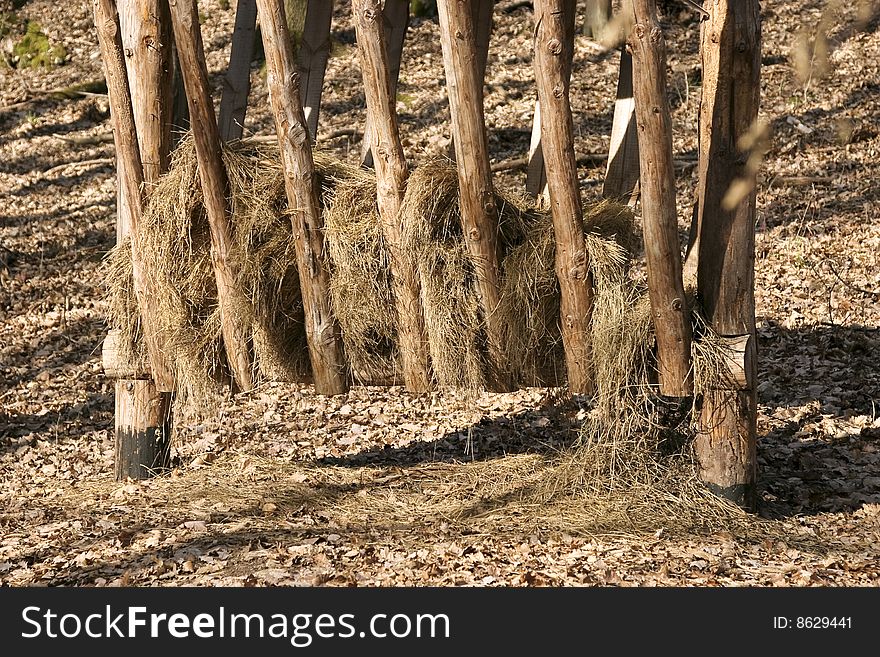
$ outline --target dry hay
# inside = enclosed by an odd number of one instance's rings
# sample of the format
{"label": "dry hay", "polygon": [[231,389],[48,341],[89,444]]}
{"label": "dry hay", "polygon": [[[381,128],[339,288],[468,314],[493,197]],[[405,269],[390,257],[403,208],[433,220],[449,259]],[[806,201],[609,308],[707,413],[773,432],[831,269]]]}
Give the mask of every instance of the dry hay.
{"label": "dry hay", "polygon": [[[433,371],[437,384],[444,388],[473,391],[493,387],[494,376],[489,363],[484,320],[475,288],[473,264],[462,235],[457,172],[450,162],[437,160],[418,167],[410,176],[401,211],[405,253],[418,267],[422,285],[422,299]],[[502,348],[516,386],[554,386],[563,384],[565,368],[558,323],[559,290],[554,268],[555,250],[551,215],[537,208],[533,199],[504,190],[494,191],[499,220],[497,239],[501,264],[500,314],[505,328]],[[632,217],[627,207],[605,201],[586,207],[584,222],[588,248],[597,274],[596,285],[600,290],[610,281],[626,274],[629,255],[634,243]]]}
{"label": "dry hay", "polygon": [[331,302],[334,314],[341,327],[344,349],[354,381],[361,384],[388,384],[400,382],[399,355],[397,345],[397,322],[394,306],[389,257],[378,215],[375,174],[365,170],[351,167],[338,177],[325,211],[325,242],[329,257]]}
{"label": "dry hay", "polygon": [[[204,403],[228,376],[220,336],[220,319],[209,249],[210,242],[192,141],[186,139],[175,153],[171,169],[151,191],[137,238],[159,298],[159,329],[163,346],[172,364],[182,398]],[[257,378],[301,382],[310,376],[299,286],[281,172],[275,152],[258,146],[238,143],[224,149],[232,209],[233,242],[230,256],[245,294],[234,301],[234,311],[251,326]],[[338,321],[351,374],[357,384],[384,384],[401,382],[395,311],[387,246],[384,241],[376,207],[376,181],[373,173],[315,154],[325,220],[325,260],[330,272],[331,304]],[[419,166],[409,180],[402,213],[405,241],[403,255],[418,263],[434,376],[442,388],[473,391],[491,386],[483,320],[474,287],[472,263],[461,235],[457,174],[447,162]],[[564,380],[564,363],[558,325],[558,286],[554,271],[554,245],[550,215],[535,209],[532,200],[501,191],[495,195],[499,210],[499,242],[503,257],[500,313],[505,317],[504,349],[517,385],[560,385]],[[605,202],[592,206],[584,216],[588,244],[599,287],[625,273],[632,236],[632,216],[627,208]],[[126,243],[111,252],[107,266],[111,326],[120,329],[139,363],[145,360],[131,284],[130,247]]]}
{"label": "dry hay", "polygon": [[[653,383],[653,338],[649,305],[643,290],[630,281],[629,258],[636,246],[629,209],[601,202],[586,209],[585,230],[596,291],[592,333],[597,389],[581,440],[569,450],[551,455],[526,455],[464,465],[433,465],[407,471],[393,486],[373,486],[366,494],[348,495],[354,477],[363,482],[379,476],[369,469],[308,468],[330,488],[344,493],[333,497],[334,513],[351,521],[380,525],[443,522],[514,529],[541,526],[586,533],[667,531],[755,530],[755,521],[736,507],[714,496],[699,482],[690,444],[693,408],[678,409],[684,419],[672,431]],[[192,144],[187,141],[175,154],[173,167],[153,191],[138,240],[147,258],[158,265],[152,273],[159,289],[163,337],[184,393],[201,398],[225,375],[209,248]],[[252,145],[225,150],[234,210],[234,257],[246,286],[240,310],[252,325],[258,372],[271,379],[308,377],[301,304],[277,156]],[[434,162],[415,169],[409,181],[403,211],[405,251],[419,266],[434,375],[440,386],[473,391],[490,383],[483,324],[473,284],[473,269],[461,234],[457,176],[450,164]],[[326,222],[327,261],[331,271],[331,296],[355,379],[364,382],[398,380],[396,330],[387,254],[376,211],[373,175],[316,155]],[[558,325],[558,297],[551,218],[520,197],[498,191],[499,243],[503,258],[501,302],[506,324],[505,347],[518,385],[559,385],[565,373]],[[138,342],[137,315],[130,284],[130,262],[123,245],[108,259],[112,323]],[[695,319],[694,368],[697,395],[717,387],[724,369],[720,343],[702,323]]]}
{"label": "dry hay", "polygon": [[[459,525],[464,531],[533,531],[539,528],[594,535],[617,533],[643,535],[662,531],[668,534],[706,534],[724,530],[746,538],[770,536],[781,530],[713,494],[701,481],[692,448],[697,409],[692,403],[678,405],[657,395],[650,306],[645,291],[634,285],[615,263],[593,257],[593,275],[604,283],[598,286],[592,328],[597,390],[577,443],[555,453],[512,456],[483,462],[413,468],[392,487],[371,489],[369,494],[335,501],[336,511],[351,520],[370,518],[372,523],[443,523]],[[693,308],[694,340],[692,352],[696,399],[708,391],[728,388],[722,341],[713,334]]]}
{"label": "dry hay", "polygon": [[[164,350],[173,369],[180,398],[204,403],[220,390],[218,384],[229,378],[221,343],[219,310],[210,251],[210,235],[202,199],[193,142],[186,138],[174,154],[171,167],[149,193],[142,222],[134,238],[148,267],[159,305],[158,330]],[[256,373],[279,380],[301,380],[308,373],[299,286],[290,240],[290,225],[283,212],[284,191],[276,159],[259,146],[224,147],[223,157],[229,177],[230,200],[233,207],[231,260],[244,294],[235,300],[235,311],[251,327]],[[127,240],[110,252],[106,266],[111,326],[121,330],[139,363],[145,359],[136,303],[131,288],[131,246]]]}

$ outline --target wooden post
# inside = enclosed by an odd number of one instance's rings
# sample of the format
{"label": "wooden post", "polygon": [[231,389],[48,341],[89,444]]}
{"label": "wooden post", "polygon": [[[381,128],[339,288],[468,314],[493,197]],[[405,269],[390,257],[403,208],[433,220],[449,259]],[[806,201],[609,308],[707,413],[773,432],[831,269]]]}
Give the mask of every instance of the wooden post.
{"label": "wooden post", "polygon": [[257,13],[256,0],[238,0],[228,68],[223,81],[218,126],[220,136],[223,141],[228,142],[242,137],[250,86],[250,75],[251,63],[254,53],[256,17]]}
{"label": "wooden post", "polygon": [[[166,0],[122,0],[118,9],[123,50],[126,60],[133,116],[143,170],[144,186],[149,188],[157,184],[160,176],[167,170],[170,161],[172,94],[172,58],[170,18]],[[166,368],[159,372],[158,382],[150,378],[117,378],[114,385],[116,402],[115,425],[116,459],[115,463],[117,481],[129,477],[136,479],[150,477],[170,465],[170,439],[172,427],[173,380]],[[119,184],[117,234],[119,242],[130,236],[132,229],[128,204],[140,203],[141,199],[129,199],[125,185]],[[121,159],[116,163],[120,181],[127,179],[125,160]]]}
{"label": "wooden post", "polygon": [[492,18],[494,7],[494,0],[472,0],[470,4],[474,27],[477,69],[477,76],[481,86],[484,84],[488,61],[489,44],[492,30]]}
{"label": "wooden post", "polygon": [[356,32],[368,112],[373,121],[371,150],[374,154],[377,182],[377,198],[383,233],[390,253],[397,317],[399,343],[404,381],[408,391],[425,392],[431,388],[429,368],[428,342],[420,299],[420,283],[415,264],[403,255],[399,211],[403,200],[408,172],[400,137],[387,55],[381,3],[377,0],[353,0],[352,9]]}
{"label": "wooden post", "polygon": [[603,189],[603,197],[634,207],[638,198],[640,170],[639,159],[638,133],[636,127],[635,104],[633,96],[633,70],[632,55],[623,47],[620,56],[619,73],[606,173]]}
{"label": "wooden post", "polygon": [[590,326],[593,304],[593,283],[583,229],[583,216],[578,181],[569,93],[574,41],[574,0],[535,0],[536,35],[534,64],[537,90],[542,110],[541,133],[556,245],[556,270],[561,292],[560,320],[570,391],[577,394],[592,393],[594,386],[591,368]]}
{"label": "wooden post", "polygon": [[[115,477],[117,481],[150,478],[166,469],[170,462],[170,395],[158,392],[152,381],[146,379],[140,380],[129,379],[116,381],[115,415],[117,419],[115,441]],[[120,422],[121,418],[130,418],[138,424],[127,424]]]}
{"label": "wooden post", "polygon": [[180,64],[176,46],[173,42],[173,31],[172,34],[172,61],[173,65],[172,82],[172,116],[171,120],[172,130],[172,150],[178,146],[190,128],[189,111],[182,75],[180,68]]}
{"label": "wooden post", "polygon": [[[544,205],[549,202],[544,158],[541,140],[541,107],[540,100],[536,100],[534,107],[533,122],[526,173],[526,191],[532,196],[541,200]],[[576,17],[576,3],[566,2],[562,10],[568,12],[565,17],[566,24],[574,24]],[[569,78],[571,73],[569,63]]]}
{"label": "wooden post", "polygon": [[[494,0],[473,0],[470,5],[476,52],[475,58],[479,88],[482,97],[488,60],[489,45],[492,28],[492,17],[494,6]],[[456,151],[455,140],[453,135],[448,146],[448,156],[451,161],[456,161]]]}
{"label": "wooden post", "polygon": [[697,284],[708,322],[715,333],[733,343],[745,343],[743,354],[745,379],[725,390],[711,391],[704,395],[695,447],[702,478],[714,492],[748,508],[755,504],[756,461],[756,380],[754,269],[755,189],[730,208],[724,201],[731,184],[740,177],[754,182],[754,173],[747,170],[748,153],[741,152],[741,140],[754,128],[760,101],[760,13],[758,0],[708,0],[703,4],[709,15],[701,30],[703,81],[699,123],[699,180],[697,192]]}
{"label": "wooden post", "polygon": [[[112,0],[94,0],[94,6],[96,27],[105,68],[117,156],[123,162],[122,169],[126,174],[123,181],[127,198],[138,202],[130,202],[122,219],[127,231],[134,232],[139,224],[142,210],[141,197],[143,186],[143,172],[128,84],[116,10]],[[155,297],[146,268],[147,263],[142,262],[136,241],[132,240],[132,261],[135,290],[139,305],[152,373],[161,390],[173,390],[173,376],[159,344],[155,328]]]}
{"label": "wooden post", "polygon": [[605,28],[610,20],[612,11],[612,0],[586,0],[585,18],[583,28],[583,34],[596,40],[600,39]]}
{"label": "wooden post", "polygon": [[[171,391],[173,387],[173,375],[160,347],[155,326],[156,311],[154,295],[146,267],[140,256],[136,241],[132,239],[131,254],[134,286],[149,358],[151,372],[137,372],[130,363],[120,364],[118,358],[105,358],[105,368],[110,376],[117,377],[116,385],[115,439],[117,447],[116,471],[117,479],[147,477],[168,464],[169,451]],[[125,64],[122,38],[116,8],[111,0],[95,0],[93,6],[99,44],[104,63],[122,193],[128,202],[119,204],[117,234],[123,238],[134,233],[141,219],[144,174]],[[143,52],[138,52],[134,64],[144,64],[144,70],[156,73],[155,60],[146,58]],[[147,405],[129,403],[133,396],[151,401]],[[161,119],[149,121],[157,131],[161,129]],[[106,342],[113,343],[120,336],[111,332]],[[157,85],[153,93],[161,94],[161,85]],[[148,470],[140,468],[148,460]],[[126,370],[120,377],[120,369]]]}
{"label": "wooden post", "polygon": [[144,181],[148,187],[155,185],[161,174],[167,170],[170,158],[171,128],[171,74],[172,62],[170,42],[171,38],[170,20],[166,0],[121,0],[118,5],[123,51],[126,56],[128,77],[135,124],[141,153]]}
{"label": "wooden post", "polygon": [[302,36],[297,57],[301,82],[300,91],[305,119],[310,138],[314,144],[316,138],[324,77],[331,47],[330,32],[334,0],[308,0]]}
{"label": "wooden post", "polygon": [[672,127],[666,92],[666,58],[665,41],[657,19],[655,0],[632,0],[635,23],[628,44],[633,60],[635,109],[638,126],[641,179],[641,201],[649,294],[657,346],[657,363],[660,394],[671,397],[689,397],[693,391],[690,363],[692,332],[690,314],[683,288],[681,250],[678,231],[672,145]]}
{"label": "wooden post", "polygon": [[235,297],[244,295],[238,286],[237,275],[229,259],[231,240],[227,202],[228,182],[221,155],[221,143],[208,81],[196,4],[195,0],[169,0],[176,45],[188,103],[200,179],[211,238],[211,256],[215,277],[224,348],[233,378],[233,385],[244,392],[253,388],[253,376],[249,329],[245,321],[233,312]]}
{"label": "wooden post", "polygon": [[[395,99],[399,76],[402,53],[409,21],[410,0],[385,0],[383,8],[384,26],[388,65],[388,74],[391,84],[391,97]],[[368,105],[367,109],[361,157],[362,165],[369,168],[373,168],[373,158],[371,148],[371,144],[373,140],[371,111]]]}
{"label": "wooden post", "polygon": [[479,76],[474,20],[470,6],[461,0],[437,0],[444,65],[447,84],[459,183],[462,228],[474,268],[476,285],[485,323],[492,370],[493,387],[499,390],[511,390],[511,378],[503,341],[504,330],[503,319],[497,312],[499,301],[500,256],[497,242],[498,214],[493,190],[484,115],[482,82]]}
{"label": "wooden post", "polygon": [[345,360],[339,328],[331,310],[329,290],[329,275],[323,264],[323,220],[318,202],[312,153],[300,97],[300,79],[292,56],[290,35],[285,21],[282,0],[257,0],[266,60],[269,95],[275,120],[294,239],[305,317],[305,328],[316,391],[320,394],[342,394],[348,390]]}

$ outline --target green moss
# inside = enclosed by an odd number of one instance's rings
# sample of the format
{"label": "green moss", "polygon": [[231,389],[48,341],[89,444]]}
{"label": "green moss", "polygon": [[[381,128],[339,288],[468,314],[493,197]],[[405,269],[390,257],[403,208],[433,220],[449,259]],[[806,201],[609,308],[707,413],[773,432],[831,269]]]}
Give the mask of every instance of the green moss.
{"label": "green moss", "polygon": [[50,67],[56,65],[63,64],[67,56],[67,52],[63,45],[50,43],[47,35],[43,33],[39,23],[28,21],[24,35],[13,47],[12,53],[14,65],[20,69],[25,68]]}
{"label": "green moss", "polygon": [[402,103],[405,107],[409,107],[416,99],[416,95],[400,92],[398,92],[396,98],[397,101]]}
{"label": "green moss", "polygon": [[222,10],[226,11],[230,9],[230,4],[229,0],[219,0],[219,6]]}

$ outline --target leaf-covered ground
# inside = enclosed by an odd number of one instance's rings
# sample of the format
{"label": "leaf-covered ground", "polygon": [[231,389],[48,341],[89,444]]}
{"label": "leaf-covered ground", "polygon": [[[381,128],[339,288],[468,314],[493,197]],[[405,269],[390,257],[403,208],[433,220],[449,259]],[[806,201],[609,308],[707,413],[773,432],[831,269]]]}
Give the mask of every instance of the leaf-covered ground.
{"label": "leaf-covered ground", "polygon": [[[356,388],[347,396],[326,399],[306,387],[270,384],[228,401],[216,415],[177,417],[173,472],[150,482],[117,483],[112,478],[113,383],[103,375],[100,351],[106,328],[100,262],[115,240],[115,177],[106,98],[97,94],[64,98],[48,92],[101,79],[101,68],[89,2],[73,0],[58,22],[56,4],[32,0],[16,10],[21,21],[37,21],[51,42],[64,45],[69,61],[52,69],[0,67],[0,584],[16,585],[670,585],[876,585],[880,579],[880,416],[875,402],[880,398],[880,287],[878,210],[880,91],[880,37],[876,18],[859,23],[859,2],[829,14],[823,1],[764,2],[762,118],[771,126],[770,146],[759,178],[756,275],[759,339],[759,515],[774,526],[771,539],[726,532],[687,536],[659,529],[651,534],[586,535],[549,529],[536,509],[533,521],[506,528],[488,517],[348,522],[333,504],[344,496],[392,498],[401,491],[443,496],[447,472],[503,459],[540,458],[572,440],[578,414],[548,389],[464,399],[442,394],[411,396],[398,389]],[[486,113],[494,162],[519,157],[527,151],[535,92],[531,67],[532,11],[498,2],[486,89]],[[413,165],[449,148],[448,115],[436,21],[414,19],[403,63],[398,102],[404,147]],[[684,4],[664,3],[677,9],[665,13],[682,232],[692,205],[699,91],[698,18]],[[333,57],[328,68],[318,144],[345,158],[357,158],[361,140],[346,129],[363,124],[364,104],[348,2],[336,2]],[[600,153],[608,149],[617,55],[579,35],[572,95],[578,153]],[[200,2],[209,68],[216,91],[228,56],[234,9],[212,0]],[[272,133],[261,72],[256,68],[247,133]],[[604,166],[599,162],[581,167],[582,194],[589,200],[599,197]],[[811,76],[798,75],[816,29],[830,52],[826,67],[817,47]],[[522,170],[499,173],[498,184],[524,186]],[[5,58],[15,44],[15,25],[0,45]]]}

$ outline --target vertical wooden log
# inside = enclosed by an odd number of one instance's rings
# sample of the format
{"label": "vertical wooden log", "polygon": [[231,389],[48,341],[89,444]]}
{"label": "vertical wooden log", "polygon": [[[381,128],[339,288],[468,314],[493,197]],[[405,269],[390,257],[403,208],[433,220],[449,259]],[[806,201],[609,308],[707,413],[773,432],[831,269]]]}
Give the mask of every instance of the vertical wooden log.
{"label": "vertical wooden log", "polygon": [[129,84],[135,123],[140,149],[145,183],[149,187],[156,184],[161,174],[167,170],[170,158],[171,122],[171,70],[172,66],[170,22],[166,0],[120,0],[118,6],[123,49],[126,59]]}
{"label": "vertical wooden log", "polygon": [[618,82],[605,181],[603,187],[603,197],[634,207],[638,198],[640,169],[639,160],[638,134],[636,125],[635,106],[633,95],[633,66],[631,53],[621,48]]}
{"label": "vertical wooden log", "polygon": [[176,45],[173,44],[173,31],[172,33],[172,67],[173,71],[172,76],[172,115],[171,119],[172,131],[172,150],[177,148],[184,136],[190,130],[189,111],[187,101]]}
{"label": "vertical wooden log", "polygon": [[377,182],[377,199],[381,224],[386,243],[391,254],[391,267],[396,307],[399,344],[404,381],[408,391],[423,392],[431,388],[429,368],[428,342],[420,299],[420,283],[415,265],[402,252],[400,213],[408,171],[400,139],[387,55],[381,3],[377,0],[353,0],[352,9],[356,32],[368,112],[373,122],[373,142],[370,149],[374,154]]}
{"label": "vertical wooden log", "polygon": [[316,140],[324,76],[331,48],[330,33],[334,0],[308,0],[302,38],[299,45],[298,60],[300,79],[300,96],[302,100],[305,119],[311,141]]}
{"label": "vertical wooden log", "polygon": [[492,18],[494,6],[494,0],[472,0],[470,4],[474,27],[477,69],[477,76],[482,87],[484,83],[487,69],[489,46],[492,29]]}
{"label": "vertical wooden log", "polygon": [[[470,3],[470,7],[475,43],[475,58],[479,87],[482,99],[488,60],[489,45],[492,29],[492,17],[494,6],[494,0],[474,0]],[[448,147],[448,156],[451,161],[456,161],[456,152],[455,139],[453,134]]]}
{"label": "vertical wooden log", "polygon": [[233,378],[233,384],[243,391],[253,389],[253,376],[249,329],[246,320],[237,316],[234,310],[237,301],[243,301],[243,294],[238,286],[237,275],[229,258],[231,239],[227,202],[228,182],[221,156],[221,143],[210,92],[196,4],[196,0],[169,0],[176,45],[188,103],[200,179],[211,238],[211,254],[221,318],[221,328],[226,356]]}
{"label": "vertical wooden log", "polygon": [[[152,374],[127,371],[124,379],[115,382],[116,404],[115,419],[116,461],[117,480],[127,477],[144,478],[167,465],[169,456],[168,444],[173,376],[159,344],[155,326],[155,295],[135,240],[132,240],[131,255],[134,287],[142,323]],[[117,157],[121,194],[128,202],[118,206],[118,235],[124,238],[134,233],[141,217],[144,174],[125,64],[122,38],[116,8],[111,0],[95,0],[93,8],[99,43],[104,63]],[[155,130],[146,143],[159,144],[154,154],[161,161],[161,139],[153,139],[162,129],[161,120],[144,112],[140,117]],[[140,51],[134,61],[161,77],[161,70],[150,66],[156,60],[146,59]],[[151,399],[150,405],[127,403],[134,390],[139,397]],[[119,370],[119,362],[106,362],[106,369]],[[145,459],[149,459],[149,469],[140,468]],[[119,339],[111,332],[106,342]],[[152,93],[161,94],[160,85]],[[131,369],[131,364],[125,364],[126,369]],[[144,378],[135,381],[136,375]]]}
{"label": "vertical wooden log", "polygon": [[594,386],[592,374],[590,328],[593,304],[593,283],[583,230],[583,217],[574,147],[573,124],[569,98],[569,89],[574,43],[574,0],[535,0],[535,55],[534,64],[537,90],[542,110],[541,131],[556,246],[556,270],[561,292],[560,322],[565,353],[569,388],[572,393],[592,393]]}
{"label": "vertical wooden log", "polygon": [[492,370],[493,387],[499,390],[510,390],[511,378],[503,341],[504,330],[503,319],[497,312],[499,301],[500,256],[498,248],[498,209],[495,204],[484,115],[482,83],[480,79],[473,16],[467,2],[460,0],[438,0],[442,51],[449,98],[459,183],[462,229],[474,267],[476,285],[485,324]]}
{"label": "vertical wooden log", "polygon": [[238,0],[234,25],[229,63],[223,82],[218,125],[220,137],[225,143],[242,137],[250,86],[250,75],[251,61],[254,54],[256,14],[256,0]]}
{"label": "vertical wooden log", "polygon": [[[171,120],[172,49],[170,45],[171,37],[166,0],[119,0],[117,11],[135,122],[144,171],[144,179],[148,186],[154,185],[160,174],[167,169],[170,154]],[[126,217],[129,200],[124,185],[125,171],[118,171],[118,214]],[[123,222],[117,222],[117,241],[121,242],[128,234],[128,226]],[[117,166],[125,166],[120,159]]]}
{"label": "vertical wooden log", "polygon": [[312,153],[300,97],[300,79],[291,51],[292,47],[281,0],[257,0],[266,60],[269,95],[275,121],[294,238],[299,276],[304,308],[306,333],[316,391],[322,394],[343,394],[348,388],[344,355],[339,328],[331,310],[329,290],[329,275],[323,264],[323,221],[318,202]]}
{"label": "vertical wooden log", "polygon": [[[128,84],[116,9],[113,0],[94,0],[95,21],[105,69],[117,157],[123,162],[122,169],[126,174],[123,181],[127,198],[138,201],[129,203],[122,221],[128,231],[134,232],[140,222],[142,209],[140,200],[143,187],[143,172]],[[137,297],[153,376],[160,388],[169,390],[173,389],[173,376],[160,347],[155,328],[156,311],[155,306],[156,295],[153,291],[146,268],[137,248],[136,241],[132,241],[132,262],[135,292]]]}
{"label": "vertical wooden log", "polygon": [[700,118],[699,182],[697,192],[697,284],[708,322],[717,334],[735,343],[744,342],[744,378],[730,390],[709,391],[704,395],[695,447],[703,479],[713,491],[746,507],[754,506],[756,474],[756,380],[754,269],[755,212],[756,196],[754,189],[732,208],[723,201],[732,183],[738,178],[754,179],[754,173],[746,171],[747,154],[739,148],[740,141],[754,127],[760,102],[760,12],[758,0],[708,0],[703,4],[710,17],[702,24],[701,39],[703,78]]}
{"label": "vertical wooden log", "polygon": [[672,143],[672,127],[666,92],[666,52],[665,41],[657,19],[655,0],[633,0],[635,23],[628,44],[633,60],[635,109],[638,127],[641,177],[641,201],[649,294],[657,346],[657,362],[660,394],[672,397],[688,397],[693,391],[690,363],[692,333],[689,309],[686,302],[682,278],[681,249],[678,234]]}
{"label": "vertical wooden log", "polygon": [[[549,203],[549,191],[547,187],[547,179],[541,137],[541,107],[540,100],[536,100],[534,108],[533,121],[526,174],[526,191],[532,196],[540,199],[543,204]],[[563,9],[567,13],[565,17],[566,24],[573,24],[576,18],[576,3],[566,2]],[[571,74],[571,67],[569,63],[569,79]]]}
{"label": "vertical wooden log", "polygon": [[[146,188],[141,193],[148,193],[148,188],[156,184],[169,165],[171,141],[171,38],[167,2],[163,0],[121,0],[117,7],[122,49],[124,54],[134,126],[141,159],[143,184]],[[117,165],[118,184],[117,219],[117,241],[121,242],[130,236],[133,229],[130,202],[141,203],[141,197],[130,199],[126,183],[129,177],[126,158],[118,158]],[[167,393],[173,388],[173,381],[161,371],[159,383]]]}
{"label": "vertical wooden log", "polygon": [[[166,0],[121,0],[118,9],[123,50],[125,55],[134,122],[141,156],[145,193],[158,182],[170,164],[172,93],[172,42],[169,11]],[[114,384],[117,407],[115,416],[116,476],[119,481],[126,476],[140,478],[151,476],[169,465],[172,422],[173,382],[166,368],[159,372],[159,379],[117,379]],[[132,228],[128,206],[131,202],[140,203],[141,199],[129,199],[124,185],[119,185],[117,235],[120,241],[130,236]],[[117,162],[119,180],[124,180],[128,176],[123,159]],[[124,402],[135,397],[150,399],[148,404]]]}
{"label": "vertical wooden log", "polygon": [[596,40],[601,38],[604,30],[610,20],[612,11],[612,0],[586,0],[586,5],[584,17],[583,34]]}
{"label": "vertical wooden log", "polygon": [[[410,0],[385,0],[383,8],[384,26],[388,65],[388,73],[391,84],[391,96],[396,99],[396,95],[403,49],[409,20]],[[368,105],[365,122],[361,158],[362,165],[369,168],[373,168],[373,157],[371,149],[371,144],[373,140],[371,112]]]}
{"label": "vertical wooden log", "polygon": [[168,467],[170,454],[170,434],[168,430],[170,419],[169,396],[157,391],[151,380],[122,380],[116,382],[115,414],[116,418],[130,418],[136,423],[117,425],[115,445],[115,474],[117,482],[127,479],[144,479],[154,476]]}

